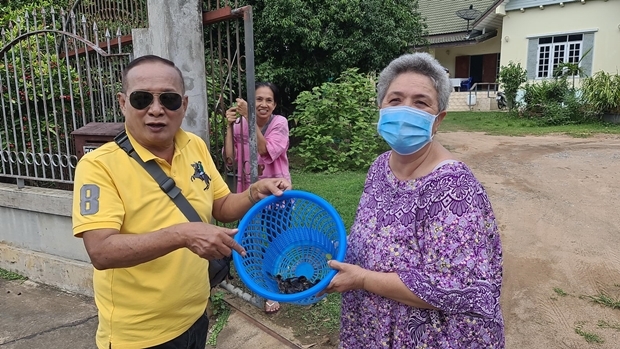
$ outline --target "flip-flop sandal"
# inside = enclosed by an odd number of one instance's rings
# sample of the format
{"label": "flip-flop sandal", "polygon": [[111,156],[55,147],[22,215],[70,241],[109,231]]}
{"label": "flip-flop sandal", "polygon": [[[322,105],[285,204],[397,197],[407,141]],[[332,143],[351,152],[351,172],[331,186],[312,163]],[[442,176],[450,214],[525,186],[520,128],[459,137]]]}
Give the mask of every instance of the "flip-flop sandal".
{"label": "flip-flop sandal", "polygon": [[266,301],[265,304],[265,313],[270,314],[272,314],[277,312],[280,310],[280,306],[278,302],[276,301]]}

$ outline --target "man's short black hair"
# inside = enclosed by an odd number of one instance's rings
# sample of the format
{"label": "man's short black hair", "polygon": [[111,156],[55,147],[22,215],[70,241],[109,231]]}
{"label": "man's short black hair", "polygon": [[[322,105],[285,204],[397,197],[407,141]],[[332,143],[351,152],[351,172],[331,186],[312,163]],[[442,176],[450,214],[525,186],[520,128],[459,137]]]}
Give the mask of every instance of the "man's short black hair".
{"label": "man's short black hair", "polygon": [[142,64],[147,63],[153,63],[158,62],[174,68],[178,73],[181,81],[182,93],[183,95],[185,92],[185,88],[184,79],[182,73],[178,67],[173,62],[169,60],[156,55],[147,55],[136,58],[129,63],[122,72],[122,91],[123,93],[127,91],[127,76],[129,71],[135,67]]}

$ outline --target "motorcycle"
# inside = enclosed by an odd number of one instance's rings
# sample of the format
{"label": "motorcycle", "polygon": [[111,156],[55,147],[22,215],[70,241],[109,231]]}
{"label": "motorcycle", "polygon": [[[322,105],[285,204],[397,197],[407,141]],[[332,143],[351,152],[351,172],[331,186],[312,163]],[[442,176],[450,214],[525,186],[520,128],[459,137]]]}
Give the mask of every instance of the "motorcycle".
{"label": "motorcycle", "polygon": [[504,109],[507,108],[507,101],[504,93],[502,92],[497,92],[496,97],[496,99],[499,111]]}

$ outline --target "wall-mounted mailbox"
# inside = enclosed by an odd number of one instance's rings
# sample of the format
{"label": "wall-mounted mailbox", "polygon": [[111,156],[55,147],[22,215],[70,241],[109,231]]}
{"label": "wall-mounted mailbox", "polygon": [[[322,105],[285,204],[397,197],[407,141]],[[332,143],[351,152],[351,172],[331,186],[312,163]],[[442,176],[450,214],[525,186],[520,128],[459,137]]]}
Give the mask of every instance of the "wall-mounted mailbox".
{"label": "wall-mounted mailbox", "polygon": [[104,144],[113,140],[120,132],[124,130],[124,123],[113,123],[91,122],[71,133],[74,141],[76,155],[78,160],[87,153],[92,151]]}

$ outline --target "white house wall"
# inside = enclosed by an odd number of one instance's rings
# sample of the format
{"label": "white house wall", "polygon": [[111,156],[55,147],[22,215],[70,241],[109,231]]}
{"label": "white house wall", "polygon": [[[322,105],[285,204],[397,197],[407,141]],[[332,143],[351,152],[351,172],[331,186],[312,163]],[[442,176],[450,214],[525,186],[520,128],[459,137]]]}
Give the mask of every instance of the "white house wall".
{"label": "white house wall", "polygon": [[[525,68],[532,63],[532,55],[527,53],[538,47],[535,38],[549,36],[578,33],[584,33],[583,52],[587,51],[589,45],[594,47],[585,59],[591,60],[591,74],[601,70],[611,73],[617,73],[620,69],[620,14],[620,0],[587,0],[584,4],[577,2],[565,2],[563,7],[559,5],[544,6],[544,9],[536,8],[508,11],[504,18],[501,42],[501,54],[500,65],[505,66],[511,61],[518,63]],[[529,70],[528,77],[532,77],[534,73]]]}

